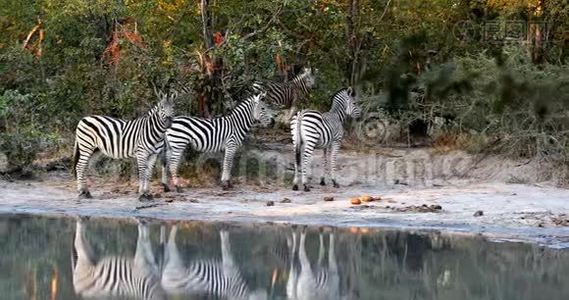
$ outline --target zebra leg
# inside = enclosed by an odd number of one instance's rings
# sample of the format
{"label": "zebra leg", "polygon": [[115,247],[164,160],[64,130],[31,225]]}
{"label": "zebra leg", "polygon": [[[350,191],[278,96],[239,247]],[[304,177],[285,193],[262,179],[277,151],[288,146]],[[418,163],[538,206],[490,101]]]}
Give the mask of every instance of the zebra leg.
{"label": "zebra leg", "polygon": [[336,165],[337,155],[339,151],[340,147],[340,143],[339,142],[335,142],[330,146],[331,150],[331,155],[330,159],[331,163],[331,172],[330,174],[333,185],[333,187],[338,188],[340,187],[336,180],[335,171],[336,173]]}
{"label": "zebra leg", "polygon": [[[298,189],[298,186],[300,169],[300,165],[295,161],[294,166],[294,174],[293,185],[292,189],[295,191],[299,190]],[[296,155],[300,155],[302,154],[298,154]]]}
{"label": "zebra leg", "polygon": [[154,256],[150,240],[148,224],[144,221],[139,221],[138,226],[138,235],[137,242],[134,259],[134,265],[141,270],[143,274],[149,274],[158,275],[159,273]]}
{"label": "zebra leg", "polygon": [[306,233],[305,228],[301,233],[298,253],[301,269],[301,273],[304,273],[305,275],[309,275],[310,278],[313,278],[312,273],[311,265],[307,255],[305,247]]}
{"label": "zebra leg", "polygon": [[164,192],[170,192],[170,190],[168,182],[169,178],[168,177],[168,152],[164,149],[161,153],[160,159],[161,161],[161,184]]}
{"label": "zebra leg", "polygon": [[309,187],[307,178],[308,178],[309,169],[311,168],[312,157],[315,145],[314,143],[306,143],[304,149],[304,158],[302,166],[302,181],[305,193],[310,191],[310,187]]}
{"label": "zebra leg", "polygon": [[78,146],[77,152],[79,156],[75,168],[77,180],[78,190],[80,200],[81,199],[87,199],[92,198],[92,196],[88,189],[86,182],[86,178],[85,174],[88,167],[89,162],[93,154],[95,149],[82,149]]}
{"label": "zebra leg", "polygon": [[319,246],[318,259],[317,264],[320,269],[322,266],[322,262],[324,258],[325,253],[324,242],[324,237],[322,232],[324,228],[320,228],[319,235]]}
{"label": "zebra leg", "polygon": [[290,247],[290,263],[289,276],[287,280],[286,290],[287,294],[287,299],[297,299],[297,294],[298,274],[294,267],[295,259],[296,255],[297,241],[297,236],[296,231],[293,230],[289,247]]}
{"label": "zebra leg", "polygon": [[230,146],[226,146],[223,165],[222,175],[221,179],[222,183],[222,189],[225,190],[232,188],[233,186],[230,180],[233,161],[234,156],[236,151],[236,147],[234,146],[228,145]]}
{"label": "zebra leg", "polygon": [[137,155],[138,170],[139,184],[139,201],[147,201],[152,200],[152,196],[148,191],[148,185],[147,187],[148,178],[152,173],[152,168],[148,166],[154,166],[155,161],[157,155],[148,153],[145,151],[140,151]]}
{"label": "zebra leg", "polygon": [[178,229],[177,225],[173,225],[171,229],[168,237],[168,241],[166,242],[165,261],[165,269],[178,269],[183,268],[184,264],[176,244],[176,237]]}
{"label": "zebra leg", "polygon": [[169,293],[177,293],[177,294],[185,292],[187,284],[192,282],[192,277],[188,277],[186,266],[176,245],[177,225],[173,225],[170,231],[168,239],[165,248],[164,259],[165,263],[162,271],[161,282],[162,287]]}
{"label": "zebra leg", "polygon": [[[182,158],[186,145],[181,145],[178,147],[172,147],[169,156],[168,154],[167,165],[175,188],[178,193],[183,191],[179,184],[178,168]],[[164,172],[163,175],[164,177]]]}
{"label": "zebra leg", "polygon": [[[75,262],[79,264],[80,263],[90,265],[94,265],[94,260],[95,258],[94,253],[87,240],[86,241],[84,218],[82,217],[78,217],[76,223],[76,229],[74,242],[73,246],[74,256]],[[73,266],[74,268],[77,266]]]}
{"label": "zebra leg", "polygon": [[234,275],[238,273],[238,269],[233,259],[231,252],[231,248],[229,240],[229,234],[226,230],[221,230],[220,233],[221,245],[222,259],[223,271],[226,276],[230,278]]}
{"label": "zebra leg", "polygon": [[328,262],[328,267],[330,271],[336,274],[338,273],[338,267],[335,254],[335,239],[334,232],[333,232],[329,234],[329,241]]}
{"label": "zebra leg", "polygon": [[323,150],[323,165],[324,167],[323,174],[321,177],[320,184],[321,186],[325,186],[326,184],[325,179],[326,173],[327,173],[329,168],[328,163],[328,150],[329,149],[325,148]]}

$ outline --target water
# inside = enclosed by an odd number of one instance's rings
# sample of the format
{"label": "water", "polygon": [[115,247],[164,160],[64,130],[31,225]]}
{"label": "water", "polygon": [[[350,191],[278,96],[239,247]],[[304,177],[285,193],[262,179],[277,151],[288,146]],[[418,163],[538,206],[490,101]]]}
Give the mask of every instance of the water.
{"label": "water", "polygon": [[[491,242],[479,237],[447,236],[435,233],[357,229],[308,228],[279,225],[245,225],[192,222],[157,222],[130,220],[55,218],[6,215],[0,217],[0,283],[1,299],[77,299],[101,293],[101,281],[111,286],[114,281],[107,278],[94,282],[92,274],[107,274],[105,269],[94,266],[119,266],[121,277],[138,277],[149,299],[223,299],[221,293],[230,293],[225,299],[287,299],[287,294],[295,294],[298,299],[569,299],[569,251],[550,249],[528,244]],[[205,274],[214,274],[226,289],[214,288],[206,282],[195,280],[190,269],[196,266]],[[135,292],[124,284],[114,284],[115,289],[125,293]],[[297,252],[291,253],[294,232]],[[110,296],[98,294],[103,298]]]}

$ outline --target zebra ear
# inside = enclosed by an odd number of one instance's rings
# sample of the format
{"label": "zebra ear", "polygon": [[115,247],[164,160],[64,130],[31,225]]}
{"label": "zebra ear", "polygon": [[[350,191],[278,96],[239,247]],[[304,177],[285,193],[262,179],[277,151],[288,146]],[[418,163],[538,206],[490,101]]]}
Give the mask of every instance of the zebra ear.
{"label": "zebra ear", "polygon": [[179,95],[178,91],[176,90],[172,90],[170,94],[170,97],[168,97],[169,102],[173,103],[175,99],[177,99]]}

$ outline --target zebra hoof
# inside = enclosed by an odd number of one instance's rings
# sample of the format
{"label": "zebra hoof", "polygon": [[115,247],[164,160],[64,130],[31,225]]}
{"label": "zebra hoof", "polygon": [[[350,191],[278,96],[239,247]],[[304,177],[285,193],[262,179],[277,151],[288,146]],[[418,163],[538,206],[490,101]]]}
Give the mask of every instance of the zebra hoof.
{"label": "zebra hoof", "polygon": [[224,190],[228,190],[233,188],[233,186],[230,180],[226,180],[228,181],[223,181],[222,184],[222,189]]}
{"label": "zebra hoof", "polygon": [[153,196],[150,194],[146,193],[141,195],[140,195],[138,199],[141,202],[146,202],[151,201],[153,200]]}
{"label": "zebra hoof", "polygon": [[326,183],[324,178],[321,178],[320,185],[322,186],[326,186]]}
{"label": "zebra hoof", "polygon": [[79,199],[91,199],[92,197],[91,193],[87,190],[84,190],[80,191],[79,195]]}
{"label": "zebra hoof", "polygon": [[79,222],[85,222],[89,220],[91,218],[88,216],[80,215],[76,217],[76,220]]}
{"label": "zebra hoof", "polygon": [[305,184],[304,187],[304,192],[310,192],[310,187],[309,186]]}
{"label": "zebra hoof", "polygon": [[299,189],[297,184],[294,184],[292,188],[293,191],[298,191]]}
{"label": "zebra hoof", "polygon": [[334,188],[338,188],[341,186],[334,180],[332,180],[333,186]]}
{"label": "zebra hoof", "polygon": [[168,184],[163,183],[161,184],[163,188],[163,192],[167,193],[171,191],[171,190],[168,185]]}

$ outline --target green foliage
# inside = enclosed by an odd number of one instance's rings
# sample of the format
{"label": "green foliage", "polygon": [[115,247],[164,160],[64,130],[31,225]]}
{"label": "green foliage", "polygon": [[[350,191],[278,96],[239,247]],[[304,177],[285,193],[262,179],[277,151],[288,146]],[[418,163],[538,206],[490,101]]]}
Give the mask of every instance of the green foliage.
{"label": "green foliage", "polygon": [[[251,83],[257,80],[287,80],[302,66],[310,65],[317,68],[317,87],[303,107],[329,109],[329,96],[341,87],[354,84],[372,111],[383,105],[395,120],[444,115],[455,115],[461,130],[488,133],[497,131],[501,125],[510,128],[515,119],[518,127],[530,118],[534,127],[548,131],[556,112],[567,107],[562,104],[567,94],[565,59],[569,49],[566,36],[567,4],[564,0],[547,1],[540,11],[526,1],[478,0],[382,1],[369,0],[269,1],[221,0],[209,2],[206,26],[209,35],[204,39],[199,2],[187,0],[150,1],[78,0],[45,0],[23,1],[0,0],[0,90],[4,107],[4,128],[18,128],[19,138],[36,140],[35,132],[47,132],[62,139],[70,147],[74,126],[81,117],[90,114],[102,114],[131,119],[145,112],[156,100],[151,86],[183,88],[190,91],[179,99],[176,108],[179,114],[202,115],[205,105],[212,115],[225,113],[249,92]],[[542,48],[543,64],[538,65],[522,50],[489,43],[483,31],[485,22],[509,20],[544,22],[549,25]],[[40,22],[45,37],[42,41],[32,29]],[[29,104],[13,95],[14,91],[27,97]],[[2,141],[3,146],[15,143],[20,139],[10,137],[10,142]],[[467,24],[475,24],[471,31],[461,31]],[[3,130],[2,135],[13,135],[17,132]],[[15,111],[26,117],[14,119]],[[30,39],[24,50],[24,43],[29,34]],[[549,98],[557,100],[553,102],[541,101]],[[34,149],[48,151],[42,146]]]}
{"label": "green foliage", "polygon": [[11,90],[7,90],[0,97],[0,130],[0,152],[7,156],[8,169],[21,169],[26,167],[32,163],[40,149],[44,149],[54,142],[56,136],[45,132],[41,121],[40,114],[41,108],[37,107],[37,102],[35,96],[30,94],[21,94],[17,91]]}

